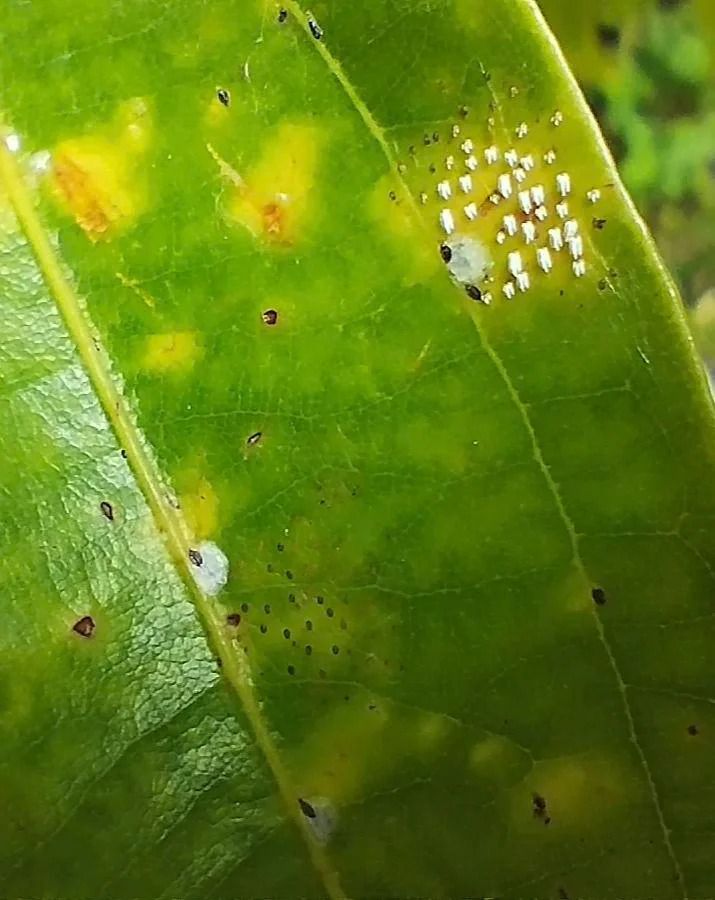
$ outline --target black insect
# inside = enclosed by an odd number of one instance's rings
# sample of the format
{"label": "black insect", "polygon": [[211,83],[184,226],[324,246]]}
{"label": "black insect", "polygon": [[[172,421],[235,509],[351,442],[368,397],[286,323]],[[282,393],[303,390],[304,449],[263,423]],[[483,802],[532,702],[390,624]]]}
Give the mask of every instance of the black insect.
{"label": "black insect", "polygon": [[308,20],[308,26],[312,36],[316,40],[320,41],[323,37],[323,31],[322,29],[314,18],[310,17]]}
{"label": "black insect", "polygon": [[278,16],[278,22],[281,23],[285,22],[288,16],[288,12],[285,8],[281,8],[279,11]]}
{"label": "black insect", "polygon": [[442,259],[445,263],[449,263],[452,258],[452,250],[450,246],[443,242],[440,246],[440,254]]}
{"label": "black insect", "polygon": [[231,100],[229,91],[223,88],[219,88],[217,91],[217,98],[221,104],[228,108]]}
{"label": "black insect", "polygon": [[483,301],[483,296],[482,292],[479,287],[471,284],[467,284],[465,289],[468,296],[472,299],[479,302]]}

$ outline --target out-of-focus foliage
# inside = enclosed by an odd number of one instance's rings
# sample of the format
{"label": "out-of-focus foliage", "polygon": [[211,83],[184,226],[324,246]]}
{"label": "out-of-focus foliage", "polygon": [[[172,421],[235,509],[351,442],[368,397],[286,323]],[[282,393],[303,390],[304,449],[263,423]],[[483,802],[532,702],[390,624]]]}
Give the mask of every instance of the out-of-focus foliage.
{"label": "out-of-focus foliage", "polygon": [[[679,281],[686,304],[696,306],[715,285],[715,41],[715,4],[708,0],[607,0],[603,3],[576,5],[559,0],[541,0],[542,6],[582,84],[599,119],[627,185],[651,229],[666,260]],[[703,334],[700,347],[709,363],[715,362],[715,355]],[[703,316],[692,317],[697,337]]]}

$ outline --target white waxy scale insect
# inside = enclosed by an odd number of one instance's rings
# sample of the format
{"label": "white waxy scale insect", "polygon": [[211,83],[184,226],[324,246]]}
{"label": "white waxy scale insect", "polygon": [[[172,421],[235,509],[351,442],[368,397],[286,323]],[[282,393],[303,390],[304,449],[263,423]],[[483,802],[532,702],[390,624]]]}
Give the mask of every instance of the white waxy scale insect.
{"label": "white waxy scale insect", "polygon": [[19,151],[21,144],[20,139],[18,135],[14,133],[6,134],[5,140],[5,144],[8,151],[12,153],[16,153]]}
{"label": "white waxy scale insect", "polygon": [[548,234],[549,242],[553,250],[558,251],[563,248],[563,237],[560,228],[550,228]]}
{"label": "white waxy scale insect", "polygon": [[474,146],[472,139],[465,139],[461,145],[461,150],[466,154],[470,154],[473,152]]}
{"label": "white waxy scale insect", "polygon": [[574,274],[578,277],[583,277],[586,273],[586,262],[582,259],[578,259],[573,262],[572,266]]}
{"label": "white waxy scale insect", "polygon": [[526,173],[524,169],[520,167],[518,167],[513,170],[513,175],[515,179],[518,183],[522,183],[526,178]]}
{"label": "white waxy scale insect", "polygon": [[468,219],[471,221],[475,220],[478,216],[478,209],[475,203],[471,202],[464,207],[464,212]]}
{"label": "white waxy scale insect", "polygon": [[495,206],[499,204],[502,200],[502,196],[497,193],[492,193],[489,197],[490,202]]}
{"label": "white waxy scale insect", "polygon": [[437,193],[442,199],[447,200],[451,198],[452,194],[452,190],[450,182],[448,180],[444,180],[439,182],[437,186]]}
{"label": "white waxy scale insect", "polygon": [[470,175],[464,175],[459,177],[459,184],[462,191],[466,194],[470,193],[472,191],[473,187],[472,179]]}
{"label": "white waxy scale insect", "polygon": [[516,292],[514,284],[511,280],[510,282],[505,283],[502,290],[504,294],[507,299],[513,299]]}
{"label": "white waxy scale insect", "polygon": [[454,163],[455,163],[453,155],[448,155],[445,160],[445,166],[448,171],[451,171],[454,167]]}
{"label": "white waxy scale insect", "polygon": [[534,242],[536,235],[536,228],[532,221],[527,221],[522,223],[521,227],[525,242],[528,246]]}
{"label": "white waxy scale insect", "polygon": [[523,264],[521,254],[517,251],[513,251],[508,254],[507,263],[508,270],[512,276],[516,276],[523,271]]}
{"label": "white waxy scale insect", "polygon": [[518,229],[516,217],[510,214],[503,217],[503,222],[504,228],[506,232],[509,236],[514,236],[517,232]]}
{"label": "white waxy scale insect", "polygon": [[496,242],[500,245],[504,244],[507,238],[507,237],[504,231],[501,230],[496,233]]}
{"label": "white waxy scale insect", "polygon": [[493,165],[498,161],[499,157],[499,152],[498,148],[494,144],[484,150],[484,154],[485,160],[489,165]]}
{"label": "white waxy scale insect", "polygon": [[530,189],[531,197],[535,205],[539,206],[543,204],[545,200],[545,190],[543,185],[539,184],[534,186]]}
{"label": "white waxy scale insect", "polygon": [[573,259],[580,259],[583,255],[583,238],[579,235],[571,238],[567,241],[571,255]]}
{"label": "white waxy scale insect", "polygon": [[505,161],[507,165],[513,168],[517,166],[519,160],[518,153],[514,149],[510,149],[505,152],[504,157]]}
{"label": "white waxy scale insect", "polygon": [[579,228],[578,221],[574,219],[570,219],[565,222],[563,228],[564,237],[567,241],[574,237],[578,234]]}
{"label": "white waxy scale insect", "polygon": [[569,195],[571,190],[571,180],[568,173],[559,173],[556,177],[557,188],[561,196],[565,197]]}
{"label": "white waxy scale insect", "polygon": [[553,149],[549,149],[544,155],[544,162],[549,165],[553,164],[556,160],[556,153]]}
{"label": "white waxy scale insect", "polygon": [[474,154],[467,157],[465,163],[466,167],[471,171],[475,171],[478,166],[478,162]]}
{"label": "white waxy scale insect", "polygon": [[457,124],[453,124],[452,127],[451,131],[452,137],[456,138],[457,137],[459,136],[461,130],[459,125]]}
{"label": "white waxy scale insect", "polygon": [[421,192],[419,196],[420,202],[422,205],[426,205],[428,201],[428,196],[425,192]]}
{"label": "white waxy scale insect", "polygon": [[522,122],[516,127],[515,132],[517,138],[521,139],[527,136],[529,131],[528,126],[526,122]]}
{"label": "white waxy scale insect", "polygon": [[447,235],[451,235],[455,231],[454,218],[452,211],[448,209],[442,209],[439,215],[439,219],[441,227]]}
{"label": "white waxy scale insect", "polygon": [[569,208],[568,203],[564,201],[557,204],[556,207],[556,212],[560,218],[564,219],[568,216],[569,212]]}
{"label": "white waxy scale insect", "polygon": [[497,187],[500,194],[506,199],[512,196],[513,188],[511,178],[508,174],[503,174],[498,177]]}
{"label": "white waxy scale insect", "polygon": [[527,272],[521,272],[518,273],[515,277],[516,281],[518,287],[521,292],[525,292],[529,289],[530,285],[530,278]]}
{"label": "white waxy scale insect", "polygon": [[545,247],[537,249],[537,262],[540,268],[546,273],[550,272],[553,266],[551,255],[549,249]]}
{"label": "white waxy scale insect", "polygon": [[601,191],[597,189],[593,189],[587,192],[587,199],[593,204],[597,203],[601,197]]}
{"label": "white waxy scale insect", "polygon": [[534,160],[533,155],[529,154],[521,158],[520,162],[521,166],[524,170],[528,172],[534,169],[535,164]]}
{"label": "white waxy scale insect", "polygon": [[541,222],[545,221],[548,217],[548,210],[544,205],[540,205],[535,209],[534,214],[539,221]]}
{"label": "white waxy scale insect", "polygon": [[486,305],[490,305],[492,301],[493,297],[491,292],[486,292],[482,294],[482,302]]}
{"label": "white waxy scale insect", "polygon": [[562,124],[564,119],[562,111],[556,110],[553,114],[550,119],[552,126],[558,127]]}
{"label": "white waxy scale insect", "polygon": [[531,198],[530,194],[528,190],[523,190],[519,192],[518,197],[520,207],[525,214],[530,214],[532,210],[532,205]]}
{"label": "white waxy scale insect", "polygon": [[511,86],[509,90],[510,96],[511,98],[515,98],[519,93],[519,88],[516,86]]}

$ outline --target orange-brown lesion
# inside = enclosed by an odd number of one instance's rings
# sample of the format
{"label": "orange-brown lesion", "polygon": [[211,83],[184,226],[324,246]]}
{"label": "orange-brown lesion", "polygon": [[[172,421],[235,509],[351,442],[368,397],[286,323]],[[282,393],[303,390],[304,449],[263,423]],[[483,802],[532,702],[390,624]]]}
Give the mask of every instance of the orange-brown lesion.
{"label": "orange-brown lesion", "polygon": [[64,204],[72,213],[77,223],[93,242],[109,237],[112,226],[121,218],[122,212],[118,205],[105,192],[91,171],[66,154],[58,154],[54,161],[54,188]]}

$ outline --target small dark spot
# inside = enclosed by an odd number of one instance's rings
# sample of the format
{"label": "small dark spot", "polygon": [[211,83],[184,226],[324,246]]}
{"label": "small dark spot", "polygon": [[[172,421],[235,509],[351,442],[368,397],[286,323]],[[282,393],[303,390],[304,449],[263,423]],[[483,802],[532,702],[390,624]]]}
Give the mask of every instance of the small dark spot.
{"label": "small dark spot", "polygon": [[368,710],[373,711],[378,707],[374,704],[370,704],[369,706],[368,704]]}
{"label": "small dark spot", "polygon": [[260,631],[262,634],[266,634],[268,630],[268,629],[267,625],[263,624],[261,624],[260,627]]}
{"label": "small dark spot", "polygon": [[294,594],[289,592],[288,597],[289,602],[294,603],[296,602],[296,598]]}
{"label": "small dark spot", "polygon": [[413,157],[416,153],[416,148],[414,145],[410,145],[408,149],[409,154]]}
{"label": "small dark spot", "polygon": [[217,91],[217,97],[220,103],[226,107],[230,106],[230,100],[231,100],[229,91],[223,88],[219,88]]}
{"label": "small dark spot", "polygon": [[241,604],[241,608],[242,612],[247,613],[249,610],[249,604],[245,602]]}
{"label": "small dark spot", "polygon": [[283,634],[284,638],[289,640],[291,636],[291,634],[290,629],[286,627],[286,628],[283,629]]}
{"label": "small dark spot", "polygon": [[122,448],[120,451],[122,458],[126,459],[127,457],[127,452],[126,450]]}
{"label": "small dark spot", "polygon": [[273,570],[273,565],[270,563],[269,562],[266,566],[266,571],[268,572],[272,572]]}
{"label": "small dark spot", "polygon": [[482,291],[476,286],[471,284],[467,284],[465,288],[467,295],[473,300],[482,302]]}
{"label": "small dark spot", "polygon": [[294,576],[293,572],[290,570],[286,570],[285,575],[287,579],[292,580],[293,580]]}
{"label": "small dark spot", "polygon": [[291,674],[291,676],[295,674],[295,668],[292,664],[287,666],[287,671],[290,676]]}
{"label": "small dark spot", "polygon": [[603,230],[608,221],[604,218],[594,217],[592,220],[593,227],[598,230]]}
{"label": "small dark spot", "polygon": [[534,815],[539,818],[545,819],[546,817],[547,804],[545,798],[541,795],[537,793],[532,793],[532,807]]}
{"label": "small dark spot", "polygon": [[600,23],[597,27],[597,32],[598,38],[602,46],[612,49],[618,48],[620,44],[621,35],[618,27],[604,23]]}
{"label": "small dark spot", "polygon": [[223,662],[221,658],[216,658],[215,663],[216,661],[216,665],[218,668],[222,668],[223,664]]}
{"label": "small dark spot", "polygon": [[432,139],[433,143],[438,143],[440,139],[439,134],[439,133],[435,131],[432,135]]}
{"label": "small dark spot", "polygon": [[246,442],[248,446],[254,446],[260,441],[263,433],[259,431],[252,434],[248,437]]}
{"label": "small dark spot", "polygon": [[272,326],[276,324],[278,320],[278,314],[277,310],[271,308],[264,310],[261,316],[263,323],[269,326]]}
{"label": "small dark spot", "polygon": [[284,544],[280,543],[279,542],[276,546],[277,551],[279,552],[283,552],[285,548],[284,549]]}
{"label": "small dark spot", "polygon": [[605,590],[599,587],[594,587],[591,592],[592,598],[596,604],[600,606],[605,605],[607,600]]}
{"label": "small dark spot", "polygon": [[338,645],[333,645],[331,648],[331,653],[332,651],[333,655],[338,655],[339,653],[339,649]]}
{"label": "small dark spot", "polygon": [[461,105],[458,110],[460,117],[465,118],[466,118],[469,112],[468,107],[464,105]]}
{"label": "small dark spot", "polygon": [[326,607],[326,613],[327,617],[332,618],[334,615],[334,611],[332,608],[328,607],[327,609]]}
{"label": "small dark spot", "polygon": [[307,817],[312,819],[316,817],[316,812],[313,806],[305,800],[301,798],[298,798],[298,803],[302,813]]}
{"label": "small dark spot", "polygon": [[436,174],[436,168],[435,164],[430,164],[429,166],[429,170],[430,174]]}
{"label": "small dark spot", "polygon": [[445,263],[449,263],[452,258],[452,250],[450,246],[443,242],[440,246],[440,254],[442,259]]}
{"label": "small dark spot", "polygon": [[189,558],[193,565],[200,567],[203,563],[203,559],[202,555],[199,550],[193,549],[189,549],[188,554]]}
{"label": "small dark spot", "polygon": [[423,138],[423,142],[425,146],[429,146],[431,144],[431,140],[429,134],[425,134]]}
{"label": "small dark spot", "polygon": [[308,26],[312,36],[316,40],[320,41],[323,37],[323,31],[315,19],[309,17],[308,22]]}
{"label": "small dark spot", "polygon": [[694,724],[690,724],[687,729],[689,735],[694,736],[698,735],[699,731],[698,727]]}
{"label": "small dark spot", "polygon": [[104,516],[110,521],[114,521],[114,514],[112,506],[109,502],[105,501],[100,502],[100,508]]}
{"label": "small dark spot", "polygon": [[599,291],[604,291],[608,288],[608,284],[607,279],[603,278],[598,281],[598,287]]}
{"label": "small dark spot", "polygon": [[270,604],[266,603],[265,605],[264,603],[264,611],[266,614],[270,614],[271,612],[271,608]]}
{"label": "small dark spot", "polygon": [[566,292],[562,289],[560,289],[559,294],[559,295],[563,297],[565,293]]}
{"label": "small dark spot", "polygon": [[285,22],[288,16],[288,12],[284,7],[279,10],[277,22],[281,24]]}
{"label": "small dark spot", "polygon": [[241,619],[241,615],[238,613],[231,613],[226,616],[226,620],[227,624],[236,627],[240,625]]}
{"label": "small dark spot", "polygon": [[306,630],[311,631],[313,630],[313,624],[311,620],[306,620],[305,625]]}
{"label": "small dark spot", "polygon": [[305,654],[309,656],[312,655],[312,646],[310,645],[306,645],[305,648]]}
{"label": "small dark spot", "polygon": [[95,621],[91,616],[87,615],[80,618],[73,626],[73,631],[83,637],[88,638],[92,636],[95,628]]}

